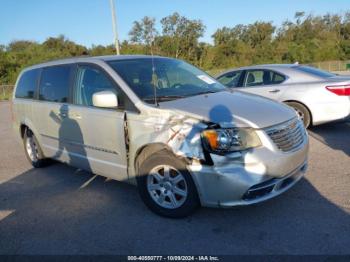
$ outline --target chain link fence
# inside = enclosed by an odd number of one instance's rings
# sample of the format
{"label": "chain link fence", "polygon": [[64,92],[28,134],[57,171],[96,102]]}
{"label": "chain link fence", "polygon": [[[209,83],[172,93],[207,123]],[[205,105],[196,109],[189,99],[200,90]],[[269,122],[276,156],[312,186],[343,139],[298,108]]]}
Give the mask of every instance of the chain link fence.
{"label": "chain link fence", "polygon": [[313,63],[309,64],[320,69],[332,72],[345,71],[346,71],[350,70],[350,60],[346,61],[341,61],[337,60],[339,61],[328,61]]}
{"label": "chain link fence", "polygon": [[9,100],[11,99],[14,86],[15,85],[0,85],[0,101],[5,100]]}

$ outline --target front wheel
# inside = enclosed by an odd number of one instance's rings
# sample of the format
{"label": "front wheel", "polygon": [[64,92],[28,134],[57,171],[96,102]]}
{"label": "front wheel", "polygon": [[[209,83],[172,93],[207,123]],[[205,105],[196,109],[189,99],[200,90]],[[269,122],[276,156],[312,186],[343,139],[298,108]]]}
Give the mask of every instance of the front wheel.
{"label": "front wheel", "polygon": [[166,151],[160,151],[160,152],[153,154],[141,163],[137,180],[138,187],[140,195],[145,204],[154,212],[159,215],[174,218],[184,217],[189,215],[199,206],[199,202],[196,188],[190,173],[188,171],[185,164],[180,160]]}
{"label": "front wheel", "polygon": [[302,121],[303,121],[305,128],[307,128],[310,126],[311,122],[311,116],[309,110],[303,105],[299,103],[295,102],[286,102],[286,104],[293,108],[297,113]]}

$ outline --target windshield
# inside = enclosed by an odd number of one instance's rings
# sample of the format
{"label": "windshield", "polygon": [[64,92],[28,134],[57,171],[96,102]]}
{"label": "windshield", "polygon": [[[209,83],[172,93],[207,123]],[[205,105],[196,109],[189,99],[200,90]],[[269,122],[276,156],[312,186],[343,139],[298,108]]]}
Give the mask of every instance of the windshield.
{"label": "windshield", "polygon": [[295,66],[294,68],[298,70],[315,76],[323,78],[334,77],[335,75],[329,72],[325,71],[315,68],[308,66]]}
{"label": "windshield", "polygon": [[213,93],[227,89],[224,86],[208,75],[195,67],[180,60],[165,58],[153,58],[144,58],[120,60],[109,61],[108,63],[129,86],[139,98],[148,103],[155,103],[154,94],[156,91],[157,101],[159,102],[172,100],[205,93]]}

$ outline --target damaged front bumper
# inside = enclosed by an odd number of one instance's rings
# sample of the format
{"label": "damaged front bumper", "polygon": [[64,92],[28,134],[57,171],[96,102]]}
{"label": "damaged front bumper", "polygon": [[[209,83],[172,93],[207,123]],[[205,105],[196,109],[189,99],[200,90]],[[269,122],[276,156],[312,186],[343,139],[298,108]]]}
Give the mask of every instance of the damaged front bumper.
{"label": "damaged front bumper", "polygon": [[205,165],[195,162],[188,166],[188,170],[190,171],[195,182],[202,206],[213,207],[229,207],[247,205],[258,203],[274,197],[286,191],[298,182],[306,172],[307,168],[308,138],[304,142],[298,150],[293,152],[288,153],[280,152],[274,148],[270,149],[264,147],[255,149],[249,152],[232,154],[228,156],[223,156],[216,159],[213,157],[214,165]]}

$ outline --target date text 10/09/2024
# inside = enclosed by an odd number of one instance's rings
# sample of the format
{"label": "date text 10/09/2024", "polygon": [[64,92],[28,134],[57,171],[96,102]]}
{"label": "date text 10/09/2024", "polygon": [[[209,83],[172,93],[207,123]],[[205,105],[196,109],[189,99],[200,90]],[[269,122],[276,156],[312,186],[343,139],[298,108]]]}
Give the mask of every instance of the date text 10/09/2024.
{"label": "date text 10/09/2024", "polygon": [[128,261],[136,261],[140,260],[141,261],[218,261],[220,260],[219,257],[215,256],[207,256],[203,255],[205,256],[129,256],[127,257]]}

